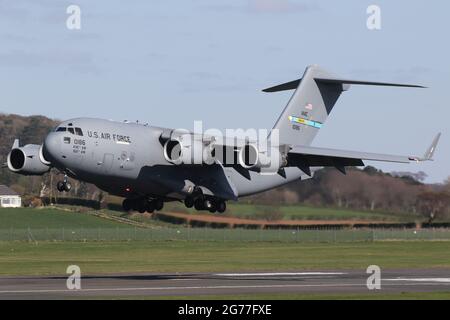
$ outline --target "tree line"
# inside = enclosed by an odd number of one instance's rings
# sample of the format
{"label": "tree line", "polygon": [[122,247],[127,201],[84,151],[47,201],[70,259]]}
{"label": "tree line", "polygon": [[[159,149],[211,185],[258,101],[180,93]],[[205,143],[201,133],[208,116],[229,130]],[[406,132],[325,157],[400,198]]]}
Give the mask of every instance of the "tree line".
{"label": "tree line", "polygon": [[[414,214],[424,216],[430,220],[450,218],[450,178],[442,184],[426,184],[419,180],[416,173],[404,173],[400,176],[387,173],[370,166],[361,169],[349,168],[345,176],[334,168],[328,168],[317,171],[313,178],[302,182],[297,181],[273,191],[260,194],[251,197],[248,202],[267,204],[295,204],[300,203],[313,206],[322,206],[360,210]],[[424,173],[419,173],[420,177],[424,178]]]}

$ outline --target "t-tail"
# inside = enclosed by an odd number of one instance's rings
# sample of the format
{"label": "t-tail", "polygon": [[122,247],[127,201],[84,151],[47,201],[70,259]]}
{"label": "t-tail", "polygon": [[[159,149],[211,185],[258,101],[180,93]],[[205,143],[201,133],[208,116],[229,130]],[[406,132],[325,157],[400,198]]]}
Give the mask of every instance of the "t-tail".
{"label": "t-tail", "polygon": [[308,66],[301,79],[279,85],[263,90],[265,92],[276,92],[288,90],[295,90],[295,91],[279,118],[275,124],[274,128],[279,130],[280,145],[310,145],[318,132],[325,122],[331,112],[342,92],[347,91],[351,85],[364,85],[387,86],[404,87],[425,88],[417,85],[362,81],[343,79],[335,76],[316,65]]}

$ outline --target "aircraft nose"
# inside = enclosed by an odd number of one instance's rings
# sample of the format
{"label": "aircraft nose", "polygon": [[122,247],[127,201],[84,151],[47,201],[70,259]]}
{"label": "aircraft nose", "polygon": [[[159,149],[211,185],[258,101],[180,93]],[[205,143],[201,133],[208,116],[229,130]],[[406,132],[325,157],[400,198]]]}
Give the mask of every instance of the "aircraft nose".
{"label": "aircraft nose", "polygon": [[60,152],[60,138],[57,134],[53,133],[49,133],[46,138],[44,142],[42,151],[43,153],[44,158],[51,161],[55,161],[58,157],[58,155]]}

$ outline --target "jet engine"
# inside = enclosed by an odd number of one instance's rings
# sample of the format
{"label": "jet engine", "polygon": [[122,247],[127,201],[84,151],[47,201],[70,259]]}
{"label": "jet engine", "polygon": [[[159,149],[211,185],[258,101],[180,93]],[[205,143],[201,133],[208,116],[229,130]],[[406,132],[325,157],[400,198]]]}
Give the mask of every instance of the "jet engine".
{"label": "jet engine", "polygon": [[164,156],[167,161],[176,165],[200,165],[205,164],[210,165],[215,162],[214,155],[214,148],[213,143],[206,143],[192,135],[186,134],[166,141],[164,145]]}
{"label": "jet engine", "polygon": [[40,145],[29,144],[22,147],[16,147],[11,150],[7,157],[7,165],[9,169],[13,172],[25,175],[42,175],[50,170],[50,163],[43,157],[42,152],[42,146]]}
{"label": "jet engine", "polygon": [[250,170],[259,171],[263,170],[264,171],[278,172],[278,170],[286,166],[287,162],[286,156],[281,153],[279,147],[271,147],[264,151],[260,150],[255,144],[247,144],[238,150],[238,160],[240,165],[244,168]]}

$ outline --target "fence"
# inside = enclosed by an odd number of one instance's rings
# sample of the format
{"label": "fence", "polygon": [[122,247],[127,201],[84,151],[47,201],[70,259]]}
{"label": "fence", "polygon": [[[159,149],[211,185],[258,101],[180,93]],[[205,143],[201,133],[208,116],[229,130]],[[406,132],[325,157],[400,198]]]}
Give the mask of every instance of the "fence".
{"label": "fence", "polygon": [[160,228],[156,229],[134,228],[89,228],[29,229],[11,229],[0,229],[0,241],[120,241],[204,241],[227,242],[239,241],[248,242],[284,242],[288,243],[303,242],[362,242],[392,240],[450,240],[450,229],[427,229],[415,230],[407,229],[401,230],[397,229],[349,230],[336,229],[332,230],[273,230],[257,229],[259,230],[239,229],[186,228]]}

